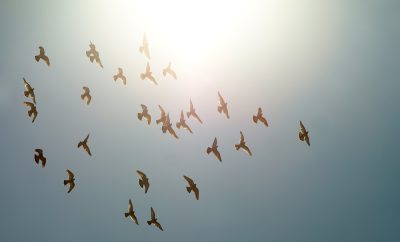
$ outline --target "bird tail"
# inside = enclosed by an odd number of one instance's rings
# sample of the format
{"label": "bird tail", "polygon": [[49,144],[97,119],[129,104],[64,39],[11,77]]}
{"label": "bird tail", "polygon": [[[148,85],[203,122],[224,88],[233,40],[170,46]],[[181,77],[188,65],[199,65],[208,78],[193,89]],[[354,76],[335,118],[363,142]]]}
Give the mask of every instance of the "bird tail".
{"label": "bird tail", "polygon": [[95,58],[94,56],[89,56],[90,62],[91,60],[92,64]]}
{"label": "bird tail", "polygon": [[116,81],[118,77],[119,76],[115,75],[113,77],[114,81]]}
{"label": "bird tail", "polygon": [[253,122],[256,123],[258,122],[257,116],[253,116]]}
{"label": "bird tail", "polygon": [[137,116],[139,120],[142,120],[143,114],[142,113],[138,113]]}
{"label": "bird tail", "polygon": [[124,213],[125,217],[128,217],[129,215],[129,213]]}
{"label": "bird tail", "polygon": [[64,186],[68,184],[69,182],[69,180],[64,180]]}
{"label": "bird tail", "polygon": [[37,56],[36,54],[35,59],[37,62],[40,60],[40,56],[38,55]]}
{"label": "bird tail", "polygon": [[304,141],[304,136],[300,131],[299,133],[299,139],[302,141]]}
{"label": "bird tail", "polygon": [[187,117],[190,118],[191,114],[190,112],[187,112]]}
{"label": "bird tail", "polygon": [[25,98],[26,97],[30,96],[29,95],[29,92],[28,91],[24,91]]}
{"label": "bird tail", "polygon": [[207,154],[210,154],[212,150],[212,148],[208,147],[207,150]]}
{"label": "bird tail", "polygon": [[239,150],[240,146],[239,144],[235,144],[236,151],[237,150]]}
{"label": "bird tail", "polygon": [[139,182],[140,187],[144,188],[143,187],[143,180],[140,179]]}
{"label": "bird tail", "polygon": [[218,106],[218,112],[221,113],[222,111],[222,106]]}
{"label": "bird tail", "polygon": [[151,221],[147,221],[147,224],[150,225],[151,225]]}
{"label": "bird tail", "polygon": [[186,187],[186,190],[189,192],[187,193],[191,193],[192,190],[191,187]]}
{"label": "bird tail", "polygon": [[162,128],[162,132],[165,133],[166,133],[167,129],[166,126],[163,126]]}
{"label": "bird tail", "polygon": [[182,126],[180,122],[178,122],[177,121],[176,126],[179,130],[181,126]]}
{"label": "bird tail", "polygon": [[140,74],[141,81],[142,80],[146,79],[145,78],[145,74],[141,73],[143,74]]}
{"label": "bird tail", "polygon": [[163,76],[166,76],[166,69],[163,69]]}

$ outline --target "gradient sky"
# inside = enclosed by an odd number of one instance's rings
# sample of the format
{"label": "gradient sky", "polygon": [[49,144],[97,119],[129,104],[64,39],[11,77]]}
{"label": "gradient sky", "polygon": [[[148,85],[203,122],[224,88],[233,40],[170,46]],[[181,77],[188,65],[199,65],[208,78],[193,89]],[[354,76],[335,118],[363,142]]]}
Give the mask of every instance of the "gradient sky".
{"label": "gradient sky", "polygon": [[[224,1],[145,1],[26,1],[2,0],[0,4],[0,155],[0,241],[258,241],[364,241],[400,241],[400,154],[400,80],[400,1],[320,1],[316,0]],[[188,110],[190,97],[205,124],[189,119],[194,135],[178,130],[179,141],[164,133],[153,123],[149,126],[135,118],[141,103],[146,104],[154,120],[160,114],[156,105],[161,104],[170,113],[173,123],[177,121],[181,109]],[[150,63],[160,84],[155,86],[138,78],[146,64],[146,58],[137,51],[145,31],[148,37],[152,59]],[[35,89],[39,114],[34,124],[26,117],[22,77],[27,79]],[[95,42],[105,69],[91,63],[85,55],[90,41]],[[184,174],[194,178],[200,190],[200,201],[185,191]],[[230,109],[231,119],[227,120],[217,112],[218,90],[224,95]],[[223,163],[204,153],[214,138],[218,137]],[[147,195],[138,187],[136,169],[147,172],[151,185]],[[65,169],[71,169],[76,175],[77,187],[69,195],[62,182],[67,176]],[[254,157],[233,149],[241,129]],[[253,124],[251,118],[260,105],[270,123],[269,128]],[[310,130],[311,148],[298,140],[299,119]],[[140,227],[123,217],[130,197],[133,201]],[[33,162],[34,148],[42,147],[48,161],[44,170]],[[151,206],[155,209],[165,232],[146,225]],[[50,68],[34,60],[39,45],[44,46],[52,64]],[[93,157],[89,157],[75,145],[88,134]],[[123,68],[128,80],[127,87],[111,79],[119,66]],[[163,77],[161,71],[171,61],[179,80]],[[93,98],[88,107],[80,98],[83,86],[90,86]]]}

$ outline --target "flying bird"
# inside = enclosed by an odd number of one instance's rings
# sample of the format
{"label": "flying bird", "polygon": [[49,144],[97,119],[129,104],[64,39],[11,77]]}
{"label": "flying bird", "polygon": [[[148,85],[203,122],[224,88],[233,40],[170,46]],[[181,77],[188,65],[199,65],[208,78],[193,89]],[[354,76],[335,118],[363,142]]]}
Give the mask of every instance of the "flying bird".
{"label": "flying bird", "polygon": [[170,74],[175,80],[177,79],[176,74],[174,70],[173,71],[171,67],[171,63],[170,61],[167,67],[163,69],[163,76],[166,76],[166,74]]}
{"label": "flying bird", "polygon": [[154,224],[154,225],[162,231],[163,231],[163,229],[159,222],[158,222],[153,208],[151,206],[151,219],[148,221],[147,222],[148,225]]}
{"label": "flying bird", "polygon": [[126,218],[129,217],[130,217],[132,221],[133,221],[138,225],[139,225],[138,220],[135,214],[135,211],[133,209],[133,205],[131,199],[129,199],[128,208],[128,212],[127,212],[124,214]]}
{"label": "flying bird", "polygon": [[187,117],[190,118],[192,116],[199,122],[202,124],[202,121],[196,112],[191,99],[190,100],[190,109],[188,113],[187,111]]}
{"label": "flying bird", "polygon": [[31,98],[34,104],[36,104],[34,89],[26,80],[24,77],[23,80],[25,87],[26,90],[24,92],[24,96],[28,98]]}
{"label": "flying bird", "polygon": [[170,121],[169,114],[167,114],[165,122],[163,124],[162,129],[163,133],[166,133],[168,130],[168,133],[177,139],[178,139],[178,137],[175,132],[173,128],[172,127],[172,123]]}
{"label": "flying bird", "polygon": [[187,187],[186,188],[187,192],[190,193],[191,193],[192,190],[195,194],[196,200],[199,200],[199,188],[198,190],[197,186],[192,179],[184,175],[184,179],[188,182],[189,186]]}
{"label": "flying bird", "polygon": [[148,109],[146,105],[142,104],[141,103],[142,111],[142,112],[137,114],[138,119],[141,120],[142,120],[142,118],[148,119],[147,120],[148,124],[150,125],[151,121],[151,116],[148,112]]}
{"label": "flying bird", "polygon": [[149,48],[149,46],[145,32],[144,34],[142,44],[143,45],[139,47],[139,49],[140,53],[144,53],[145,56],[149,59],[150,59]]}
{"label": "flying bird", "polygon": [[299,138],[301,141],[305,141],[308,145],[309,146],[310,146],[309,135],[308,136],[309,131],[307,131],[302,122],[301,120],[300,122],[300,127]]}
{"label": "flying bird", "polygon": [[85,100],[86,97],[87,100],[87,104],[88,106],[90,102],[92,97],[91,97],[90,93],[90,89],[88,87],[84,86],[83,88],[84,92],[81,96],[81,99],[84,100]]}
{"label": "flying bird", "polygon": [[145,189],[145,193],[147,193],[148,190],[150,185],[149,183],[149,179],[147,178],[146,174],[141,171],[137,170],[137,174],[138,173],[140,177],[139,182],[140,187]]}
{"label": "flying bird", "polygon": [[259,106],[257,115],[253,115],[253,122],[256,123],[259,121],[261,122],[267,127],[269,126],[267,121],[265,117],[264,118],[263,113],[261,107],[260,108]]}
{"label": "flying bird", "polygon": [[236,151],[237,149],[238,151],[241,147],[249,156],[252,156],[252,154],[249,148],[246,144],[244,138],[244,136],[241,130],[240,133],[240,142],[239,144],[235,144]]}
{"label": "flying bird", "polygon": [[123,73],[123,69],[122,68],[118,68],[118,70],[117,74],[113,76],[114,81],[118,80],[116,79],[120,79],[122,80],[124,85],[126,85],[126,78]]}
{"label": "flying bird", "polygon": [[207,150],[207,154],[210,154],[212,152],[217,159],[221,162],[222,162],[221,156],[219,150],[218,152],[217,138],[215,138],[213,142],[212,147],[208,147]]}
{"label": "flying bird", "polygon": [[38,114],[38,112],[36,108],[36,105],[34,103],[30,102],[23,102],[24,105],[30,108],[27,113],[29,117],[32,117],[33,114],[32,122],[32,124],[35,120]]}
{"label": "flying bird", "polygon": [[35,59],[38,63],[41,58],[48,66],[50,66],[50,62],[48,56],[45,55],[45,49],[41,46],[39,46],[39,51],[40,49],[39,55],[37,55],[36,54]]}
{"label": "flying bird", "polygon": [[87,57],[89,57],[91,63],[93,63],[93,61],[97,61],[96,62],[101,68],[103,68],[103,66],[100,59],[99,54],[99,53],[96,49],[95,45],[94,45],[91,41],[89,45],[90,49],[86,52]]}
{"label": "flying bird", "polygon": [[179,130],[182,126],[182,128],[187,130],[191,133],[193,133],[192,131],[186,122],[186,119],[185,121],[183,110],[181,110],[180,119],[176,124],[176,126]]}
{"label": "flying bird", "polygon": [[39,165],[39,161],[41,161],[43,169],[45,167],[46,163],[46,158],[43,154],[43,150],[41,149],[35,149],[35,152],[38,153],[34,155],[34,159],[37,165],[38,163]]}
{"label": "flying bird", "polygon": [[219,107],[218,105],[218,111],[219,113],[223,112],[226,116],[228,120],[230,118],[229,115],[227,105],[227,104],[224,100],[221,94],[218,92],[219,99],[220,105]]}
{"label": "flying bird", "polygon": [[160,106],[162,105],[158,105],[158,106],[160,110],[160,115],[161,117],[157,120],[156,121],[157,126],[160,122],[164,124],[166,119],[166,114],[165,110]]}
{"label": "flying bird", "polygon": [[150,79],[148,80],[152,82],[156,85],[158,85],[154,77],[151,72],[149,63],[147,62],[146,68],[145,72],[140,74],[141,81],[142,80],[146,79],[144,78]]}
{"label": "flying bird", "polygon": [[68,183],[69,185],[69,189],[67,193],[70,193],[73,189],[75,186],[75,177],[73,173],[68,169],[66,171],[68,174],[68,180],[64,180],[64,185],[65,187]]}
{"label": "flying bird", "polygon": [[91,156],[91,152],[89,147],[87,143],[89,138],[89,133],[86,138],[82,141],[79,142],[77,147],[80,148],[82,146],[83,148],[89,156]]}

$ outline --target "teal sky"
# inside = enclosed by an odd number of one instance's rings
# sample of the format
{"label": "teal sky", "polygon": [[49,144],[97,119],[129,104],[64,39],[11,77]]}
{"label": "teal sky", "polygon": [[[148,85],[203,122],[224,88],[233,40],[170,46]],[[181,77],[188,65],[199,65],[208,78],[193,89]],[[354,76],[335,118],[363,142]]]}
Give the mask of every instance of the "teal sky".
{"label": "teal sky", "polygon": [[[399,154],[400,140],[400,60],[400,1],[320,1],[314,0],[294,1],[209,1],[189,3],[177,0],[162,3],[133,1],[20,1],[3,0],[0,4],[0,155],[0,241],[178,241],[333,241],[400,241],[400,158]],[[142,103],[147,105],[154,121],[160,115],[156,105],[160,104],[170,113],[173,124],[178,120],[181,109],[188,111],[190,97],[204,123],[187,120],[195,134],[176,129],[179,141],[162,133],[159,126],[138,121],[136,117]],[[152,57],[150,63],[159,86],[140,80],[139,75],[144,69],[147,61],[138,51],[144,31],[148,37]],[[33,125],[25,113],[23,76],[35,89],[39,114]],[[91,40],[96,45],[105,69],[90,63],[85,54]],[[182,175],[193,177],[200,190],[200,201],[187,193]],[[233,145],[239,141],[239,131],[243,131],[254,157],[235,150]],[[227,120],[217,112],[219,90],[228,102],[231,118]],[[270,124],[269,128],[251,123],[251,118],[260,105]],[[66,169],[72,170],[76,176],[77,187],[68,195],[62,181],[67,178]],[[218,137],[223,163],[219,162],[204,151]],[[33,162],[33,149],[44,148],[47,164],[43,170]],[[150,189],[146,195],[138,185],[137,169],[144,171],[150,179]],[[298,140],[299,119],[310,131],[311,147]],[[140,225],[136,225],[123,216],[131,197]],[[50,68],[34,60],[40,46],[44,46],[52,64]],[[155,209],[164,232],[147,225],[151,206]],[[93,157],[89,157],[75,146],[88,134]],[[162,77],[162,69],[171,61],[179,80]],[[123,68],[128,80],[126,87],[112,79],[119,66]],[[93,98],[89,107],[81,101],[82,86],[90,87]]]}

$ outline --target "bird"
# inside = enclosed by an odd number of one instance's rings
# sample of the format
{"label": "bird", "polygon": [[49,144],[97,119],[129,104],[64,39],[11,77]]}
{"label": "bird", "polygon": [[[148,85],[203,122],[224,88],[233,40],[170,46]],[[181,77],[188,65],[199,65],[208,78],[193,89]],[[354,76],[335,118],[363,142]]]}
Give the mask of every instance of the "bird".
{"label": "bird", "polygon": [[69,189],[67,193],[70,193],[73,189],[75,186],[75,177],[73,173],[68,169],[66,171],[68,175],[68,180],[64,180],[64,185],[65,187],[68,183],[69,185]]}
{"label": "bird", "polygon": [[186,189],[188,193],[191,193],[192,190],[195,194],[196,200],[199,200],[199,188],[198,190],[197,186],[192,179],[184,175],[183,178],[187,181],[189,185]]}
{"label": "bird", "polygon": [[182,126],[182,128],[187,130],[191,133],[193,133],[192,131],[186,122],[184,118],[184,114],[183,110],[181,110],[180,119],[176,124],[176,126],[179,130]]}
{"label": "bird", "polygon": [[119,78],[122,80],[124,85],[126,85],[126,78],[123,74],[123,70],[122,68],[118,68],[118,70],[117,74],[113,76],[114,81],[115,81]]}
{"label": "bird", "polygon": [[169,113],[168,113],[166,117],[166,119],[164,123],[163,124],[162,129],[163,133],[166,133],[168,131],[171,135],[177,139],[178,139],[178,137],[175,132],[173,128],[172,127],[172,123],[170,122]]}
{"label": "bird", "polygon": [[253,122],[256,123],[259,121],[261,122],[267,127],[269,126],[267,121],[265,117],[263,115],[261,106],[260,108],[259,106],[257,115],[253,115]]}
{"label": "bird", "polygon": [[94,60],[101,68],[103,68],[103,66],[100,59],[99,54],[99,53],[96,49],[95,45],[94,45],[91,41],[89,45],[90,49],[86,52],[87,57],[89,57],[89,61],[90,60],[92,64]]}
{"label": "bird", "polygon": [[34,88],[32,88],[32,86],[27,82],[25,78],[23,78],[23,80],[25,87],[26,90],[24,92],[24,96],[28,98],[32,98],[33,103],[36,104],[35,94],[34,92]]}
{"label": "bird", "polygon": [[23,102],[24,105],[30,108],[28,111],[28,116],[31,117],[32,117],[33,114],[32,122],[32,124],[35,120],[38,114],[38,112],[35,104],[31,102]]}
{"label": "bird", "polygon": [[138,173],[140,177],[139,182],[140,187],[145,189],[145,193],[147,193],[148,190],[150,185],[149,182],[149,180],[145,173],[141,172],[143,171],[137,170],[137,174]]}
{"label": "bird", "polygon": [[252,156],[252,154],[249,148],[246,144],[244,140],[244,136],[241,130],[240,133],[240,142],[239,144],[235,144],[236,151],[237,149],[238,151],[241,147],[249,156]]}
{"label": "bird", "polygon": [[38,153],[34,155],[34,160],[38,165],[40,160],[42,164],[42,168],[44,168],[46,164],[47,159],[46,158],[43,154],[43,150],[38,148],[34,150],[36,151],[34,152]]}
{"label": "bird", "polygon": [[219,98],[220,106],[218,106],[218,111],[219,113],[223,112],[226,116],[228,120],[230,118],[229,115],[227,105],[227,104],[224,100],[221,94],[220,93],[219,91],[218,94]]}
{"label": "bird", "polygon": [[148,112],[148,109],[146,105],[142,104],[141,103],[142,111],[142,112],[137,114],[138,119],[141,120],[142,120],[143,116],[146,120],[147,119],[148,124],[150,125],[151,121],[151,116]]}
{"label": "bird", "polygon": [[216,136],[213,142],[212,147],[208,147],[207,150],[207,154],[210,154],[212,152],[217,159],[221,162],[222,162],[221,156],[219,151],[218,150],[217,139]]}
{"label": "bird", "polygon": [[91,156],[91,152],[89,147],[87,143],[89,138],[89,134],[90,135],[89,133],[84,140],[79,142],[77,147],[80,148],[82,146],[83,148],[89,156]]}
{"label": "bird", "polygon": [[129,199],[128,208],[128,212],[127,212],[124,214],[126,218],[129,217],[130,217],[132,221],[133,221],[138,225],[139,225],[138,220],[135,214],[135,211],[133,209],[133,205],[131,199]]}
{"label": "bird", "polygon": [[163,69],[163,76],[166,76],[166,74],[170,74],[176,81],[177,77],[176,74],[174,70],[173,71],[171,67],[171,63],[170,61],[167,67]]}
{"label": "bird", "polygon": [[163,109],[161,105],[158,105],[159,109],[160,109],[160,113],[161,117],[157,120],[156,121],[157,126],[160,122],[164,124],[164,123],[166,119],[166,113],[164,109]]}
{"label": "bird", "polygon": [[162,231],[163,231],[163,229],[161,225],[157,220],[154,209],[151,206],[151,217],[149,221],[147,221],[148,226],[149,225],[153,224]]}
{"label": "bird", "polygon": [[191,99],[190,100],[190,109],[188,113],[187,111],[187,117],[190,118],[192,116],[199,122],[202,124],[202,121],[196,112]]}
{"label": "bird", "polygon": [[158,85],[158,84],[155,79],[151,72],[149,63],[147,62],[146,68],[145,72],[140,74],[141,81],[142,80],[146,79],[144,78],[150,79],[148,80],[152,82],[156,85]]}
{"label": "bird", "polygon": [[35,59],[38,63],[41,58],[48,66],[50,66],[50,62],[48,56],[45,55],[45,49],[41,46],[39,46],[39,51],[40,49],[39,55],[37,55],[36,54]]}
{"label": "bird", "polygon": [[150,59],[149,48],[149,46],[145,32],[144,34],[142,44],[143,45],[139,47],[139,49],[140,53],[144,53],[145,56],[149,59]]}
{"label": "bird", "polygon": [[84,86],[83,88],[84,92],[81,96],[81,99],[84,100],[85,100],[86,97],[87,99],[87,105],[89,105],[92,97],[91,97],[90,93],[90,89],[88,87]]}
{"label": "bird", "polygon": [[301,141],[305,141],[308,145],[309,146],[310,146],[310,142],[308,133],[310,132],[308,131],[307,131],[302,122],[301,120],[300,123],[300,127],[299,138]]}

